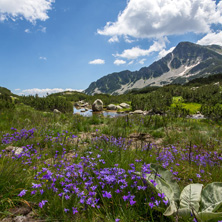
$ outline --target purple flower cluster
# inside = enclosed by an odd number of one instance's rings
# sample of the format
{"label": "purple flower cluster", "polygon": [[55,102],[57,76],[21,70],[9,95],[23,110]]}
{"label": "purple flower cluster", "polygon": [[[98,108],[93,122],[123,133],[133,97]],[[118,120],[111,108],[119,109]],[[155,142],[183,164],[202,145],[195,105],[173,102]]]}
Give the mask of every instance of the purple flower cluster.
{"label": "purple flower cluster", "polygon": [[33,138],[34,134],[34,132],[37,130],[34,128],[29,130],[23,129],[19,131],[17,129],[13,128],[10,129],[14,132],[12,134],[6,133],[8,134],[3,135],[2,142],[2,144],[11,144],[11,143],[19,141],[23,139],[27,140],[29,138]]}

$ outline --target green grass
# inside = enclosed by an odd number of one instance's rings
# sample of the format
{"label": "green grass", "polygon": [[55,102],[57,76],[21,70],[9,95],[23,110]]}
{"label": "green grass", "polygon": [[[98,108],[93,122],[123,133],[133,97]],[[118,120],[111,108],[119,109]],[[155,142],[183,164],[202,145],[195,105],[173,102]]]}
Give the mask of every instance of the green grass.
{"label": "green grass", "polygon": [[[137,170],[141,167],[143,163],[153,163],[159,161],[155,158],[161,153],[165,156],[166,149],[172,151],[172,146],[176,146],[179,151],[188,147],[196,145],[198,152],[206,151],[217,152],[221,153],[222,135],[222,129],[219,123],[208,120],[195,120],[183,118],[177,118],[172,115],[164,116],[127,116],[115,118],[106,118],[99,116],[85,117],[68,114],[56,114],[37,111],[27,106],[21,104],[16,106],[16,110],[4,112],[0,112],[0,137],[7,133],[12,133],[11,127],[17,128],[18,130],[36,128],[35,137],[24,139],[12,143],[13,146],[23,146],[32,144],[41,155],[40,160],[33,156],[33,163],[24,165],[20,160],[13,160],[5,156],[0,158],[0,220],[8,215],[8,210],[22,204],[29,203],[36,212],[39,219],[46,219],[49,221],[56,219],[66,221],[93,221],[97,222],[101,221],[114,222],[116,218],[120,218],[120,221],[167,221],[171,222],[175,221],[175,217],[167,218],[162,215],[163,209],[150,209],[147,202],[143,203],[145,195],[148,200],[153,193],[146,191],[140,197],[135,190],[135,195],[138,195],[137,203],[135,207],[126,204],[117,194],[113,193],[114,197],[112,201],[105,199],[100,195],[102,204],[100,209],[88,208],[84,210],[80,207],[80,213],[73,215],[69,213],[64,214],[64,207],[69,208],[78,204],[78,199],[74,194],[68,202],[64,198],[60,198],[51,191],[46,189],[44,194],[30,195],[30,190],[32,183],[36,183],[34,176],[44,167],[54,170],[58,167],[55,157],[57,151],[59,160],[62,160],[62,153],[66,148],[66,153],[73,152],[79,155],[71,161],[76,164],[80,164],[81,157],[91,156],[96,159],[99,154],[105,163],[98,162],[96,166],[98,169],[114,167],[115,164],[127,171],[131,169],[129,164],[134,163]],[[169,162],[167,168],[179,173],[176,175],[182,179],[178,182],[182,188],[191,182],[207,184],[214,181],[218,181],[222,182],[222,174],[220,166],[212,166],[208,165],[205,167],[184,161],[176,152],[172,152],[176,161],[174,163]],[[120,149],[117,143],[111,143],[104,139],[96,139],[98,137],[105,135],[109,138],[123,138],[125,146],[127,143],[126,137],[133,133],[150,134],[150,141],[137,140],[125,149]],[[195,112],[198,108],[198,104],[188,104],[179,102],[180,97],[176,97],[174,103],[179,103],[185,105],[191,112]],[[49,200],[44,208],[40,209],[37,204],[43,199]],[[22,198],[18,197],[19,192],[24,189],[28,190],[27,195]],[[203,168],[206,173],[199,179],[195,176]],[[44,162],[52,157],[52,166],[47,166]],[[76,139],[69,139],[70,133],[80,136]],[[142,150],[143,146],[147,146],[153,144],[152,149]],[[8,146],[1,143],[0,150],[4,149]],[[162,141],[161,144],[155,145],[155,141]],[[94,133],[95,137],[90,137],[90,133]],[[84,133],[87,137],[79,138]],[[60,139],[55,139],[60,133]],[[142,160],[138,163],[134,160]],[[174,164],[179,162],[179,166]],[[34,165],[37,169],[33,170]],[[129,186],[129,191],[132,190]]]}
{"label": "green grass", "polygon": [[184,103],[184,101],[182,97],[181,96],[179,97],[173,97],[173,103],[171,105],[172,108],[174,108],[178,107],[189,111],[191,113],[189,114],[194,114],[198,112],[198,110],[199,112],[201,108],[201,104],[197,103]]}

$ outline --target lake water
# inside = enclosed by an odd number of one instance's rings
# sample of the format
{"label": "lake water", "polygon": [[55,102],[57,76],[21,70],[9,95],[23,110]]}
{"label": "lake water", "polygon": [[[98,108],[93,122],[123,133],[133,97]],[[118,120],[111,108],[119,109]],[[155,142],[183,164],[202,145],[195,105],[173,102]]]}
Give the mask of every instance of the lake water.
{"label": "lake water", "polygon": [[[115,111],[108,111],[96,112],[92,112],[92,110],[90,109],[87,111],[85,111],[85,108],[80,108],[74,107],[73,110],[74,115],[76,113],[78,113],[83,116],[88,117],[89,117],[93,115],[102,115],[106,117],[114,117],[127,115],[124,113],[118,113]],[[86,112],[81,112],[84,111]]]}

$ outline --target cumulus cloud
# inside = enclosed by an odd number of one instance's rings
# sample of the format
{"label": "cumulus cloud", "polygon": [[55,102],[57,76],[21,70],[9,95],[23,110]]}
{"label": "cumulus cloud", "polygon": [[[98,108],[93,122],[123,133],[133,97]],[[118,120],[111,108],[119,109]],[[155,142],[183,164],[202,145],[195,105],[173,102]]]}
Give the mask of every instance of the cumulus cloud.
{"label": "cumulus cloud", "polygon": [[105,61],[101,59],[96,59],[94,60],[89,62],[89,64],[97,65],[100,64],[105,64]]}
{"label": "cumulus cloud", "polygon": [[216,4],[216,1],[212,0],[185,0],[181,1],[175,0],[160,0],[156,1],[150,0],[129,0],[126,8],[119,14],[116,22],[108,22],[104,28],[96,31],[100,34],[108,36],[130,36],[136,38],[157,38],[161,36],[165,36],[178,34],[182,34],[190,32],[199,33],[209,33],[212,24],[222,24],[222,2]]}
{"label": "cumulus cloud", "polygon": [[24,32],[27,33],[31,33],[30,29],[25,29]]}
{"label": "cumulus cloud", "polygon": [[19,91],[22,90],[18,88],[16,89],[15,90],[15,91]]}
{"label": "cumulus cloud", "polygon": [[197,40],[197,44],[204,45],[210,45],[214,44],[222,46],[222,31],[216,33],[212,33],[214,32],[208,34],[198,41]]}
{"label": "cumulus cloud", "polygon": [[0,21],[11,19],[14,21],[17,19],[23,19],[23,18],[30,22],[35,23],[37,19],[38,20],[44,21],[49,18],[48,13],[48,11],[52,9],[52,3],[56,2],[54,1],[56,0],[0,0]]}
{"label": "cumulus cloud", "polygon": [[48,28],[44,27],[41,26],[40,29],[37,30],[44,33],[46,33],[46,29]]}
{"label": "cumulus cloud", "polygon": [[142,65],[143,65],[146,60],[147,59],[141,59],[138,63]]}
{"label": "cumulus cloud", "polygon": [[118,65],[122,65],[126,63],[126,61],[117,59],[114,61],[114,64],[120,66]]}
{"label": "cumulus cloud", "polygon": [[168,50],[163,49],[159,52],[158,59],[160,59],[165,56],[169,53],[172,52],[175,48],[176,47],[172,47]]}
{"label": "cumulus cloud", "polygon": [[47,58],[45,57],[40,56],[39,59],[41,60],[45,60],[46,62]]}
{"label": "cumulus cloud", "polygon": [[107,41],[110,43],[119,42],[119,38],[116,36],[114,36]]}
{"label": "cumulus cloud", "polygon": [[115,57],[119,57],[127,59],[135,59],[142,56],[149,56],[152,52],[156,52],[161,50],[166,47],[166,42],[168,42],[168,40],[165,36],[164,38],[160,38],[158,41],[154,41],[153,45],[151,45],[149,49],[142,49],[139,47],[132,47],[134,48],[124,50],[121,54],[114,54]]}
{"label": "cumulus cloud", "polygon": [[34,95],[38,94],[39,96],[43,96],[47,95],[47,93],[49,94],[61,92],[68,91],[76,91],[81,92],[84,90],[79,90],[68,88],[64,89],[60,88],[56,88],[50,89],[48,88],[44,89],[34,88],[32,89],[28,89],[22,90],[20,94],[23,95]]}

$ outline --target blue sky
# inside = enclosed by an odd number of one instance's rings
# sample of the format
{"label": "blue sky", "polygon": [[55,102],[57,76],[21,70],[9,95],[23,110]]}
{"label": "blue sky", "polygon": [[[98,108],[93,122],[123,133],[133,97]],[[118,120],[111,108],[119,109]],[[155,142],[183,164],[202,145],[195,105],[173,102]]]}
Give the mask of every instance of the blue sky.
{"label": "blue sky", "polygon": [[0,86],[6,87],[16,94],[36,94],[43,95],[47,92],[51,93],[68,89],[79,90],[86,89],[90,83],[108,74],[128,69],[133,71],[149,65],[171,51],[180,41],[189,41],[203,45],[212,44],[222,45],[222,2],[211,0],[114,0],[22,0],[0,0]]}

